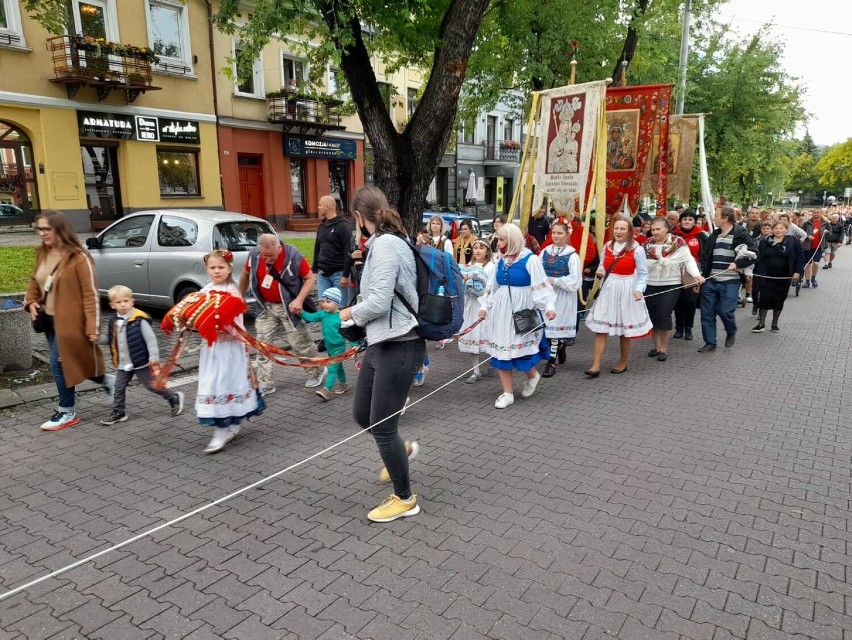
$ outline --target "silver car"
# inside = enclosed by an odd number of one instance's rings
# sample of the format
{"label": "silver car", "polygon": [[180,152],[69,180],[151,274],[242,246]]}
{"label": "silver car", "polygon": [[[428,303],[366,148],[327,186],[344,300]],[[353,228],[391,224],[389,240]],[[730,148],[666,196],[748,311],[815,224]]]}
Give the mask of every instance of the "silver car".
{"label": "silver car", "polygon": [[215,248],[230,249],[234,255],[234,277],[238,281],[248,256],[248,250],[257,245],[258,237],[265,233],[277,233],[267,221],[249,215],[213,210],[175,210],[143,211],[123,217],[94,237],[87,239],[86,245],[94,259],[101,296],[106,296],[109,288],[118,283],[132,288],[137,303],[168,309],[186,295],[199,289],[209,282],[203,262],[203,256]]}

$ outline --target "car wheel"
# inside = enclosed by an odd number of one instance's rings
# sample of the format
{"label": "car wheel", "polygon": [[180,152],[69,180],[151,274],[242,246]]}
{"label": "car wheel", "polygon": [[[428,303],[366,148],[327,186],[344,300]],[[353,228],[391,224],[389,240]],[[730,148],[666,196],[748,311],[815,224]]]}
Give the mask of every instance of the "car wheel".
{"label": "car wheel", "polygon": [[174,299],[175,304],[176,304],[189,294],[198,292],[200,289],[199,287],[193,284],[185,284],[187,285],[182,285],[177,289],[177,293],[175,294]]}

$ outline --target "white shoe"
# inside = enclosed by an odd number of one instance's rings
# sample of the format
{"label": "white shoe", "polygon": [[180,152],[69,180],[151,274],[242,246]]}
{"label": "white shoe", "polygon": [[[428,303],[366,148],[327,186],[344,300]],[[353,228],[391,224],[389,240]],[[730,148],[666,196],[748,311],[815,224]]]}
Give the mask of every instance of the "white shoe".
{"label": "white shoe", "polygon": [[745,300],[747,304],[748,303],[753,303],[753,299],[751,295],[748,295]]}
{"label": "white shoe", "polygon": [[323,367],[320,373],[311,377],[309,377],[305,383],[305,388],[313,388],[318,387],[323,384],[326,378],[328,372],[327,367]]}
{"label": "white shoe", "polygon": [[277,389],[273,386],[265,388],[261,388],[261,395],[265,397],[273,394],[276,393]]}
{"label": "white shoe", "polygon": [[528,398],[532,396],[535,392],[538,384],[541,378],[541,374],[536,371],[536,376],[533,378],[528,378],[524,385],[522,389],[521,394],[523,398]]}
{"label": "white shoe", "polygon": [[419,387],[423,385],[425,381],[425,377],[429,370],[429,366],[423,366],[421,370],[415,376],[414,382],[414,386]]}
{"label": "white shoe", "polygon": [[[204,450],[205,453],[214,453],[220,451],[228,442],[234,438],[239,430],[239,426],[231,426],[233,427],[225,428],[215,427],[214,435]],[[232,430],[236,428],[236,433]]]}
{"label": "white shoe", "polygon": [[468,384],[473,384],[477,382],[482,379],[482,375],[477,373],[472,373],[466,380],[467,385]]}
{"label": "white shoe", "polygon": [[495,403],[495,407],[499,409],[503,409],[508,407],[514,403],[514,397],[513,393],[507,393],[503,392],[498,398]]}

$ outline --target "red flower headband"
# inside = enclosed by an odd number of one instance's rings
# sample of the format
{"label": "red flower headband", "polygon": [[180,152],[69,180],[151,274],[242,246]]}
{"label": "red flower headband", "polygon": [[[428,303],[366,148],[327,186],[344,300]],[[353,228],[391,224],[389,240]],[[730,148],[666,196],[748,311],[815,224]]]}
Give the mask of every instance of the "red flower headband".
{"label": "red flower headband", "polygon": [[215,249],[205,256],[204,260],[205,266],[209,257],[214,256],[220,257],[228,263],[233,263],[234,258],[233,254],[230,250],[226,249]]}

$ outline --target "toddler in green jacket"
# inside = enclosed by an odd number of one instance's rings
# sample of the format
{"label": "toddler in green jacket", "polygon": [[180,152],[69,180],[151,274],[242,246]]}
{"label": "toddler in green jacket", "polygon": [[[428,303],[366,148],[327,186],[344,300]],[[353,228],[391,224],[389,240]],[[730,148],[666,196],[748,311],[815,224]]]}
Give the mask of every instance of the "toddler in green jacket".
{"label": "toddler in green jacket", "polygon": [[[325,290],[319,304],[322,310],[312,313],[303,311],[300,315],[305,322],[320,322],[322,326],[322,334],[329,357],[340,355],[346,350],[346,341],[339,332],[341,322],[339,305],[341,304],[342,294],[339,288],[332,287]],[[323,401],[329,400],[336,380],[339,381],[335,394],[339,395],[349,391],[342,362],[328,366],[328,373],[323,387],[317,390],[316,394],[321,397]]]}

